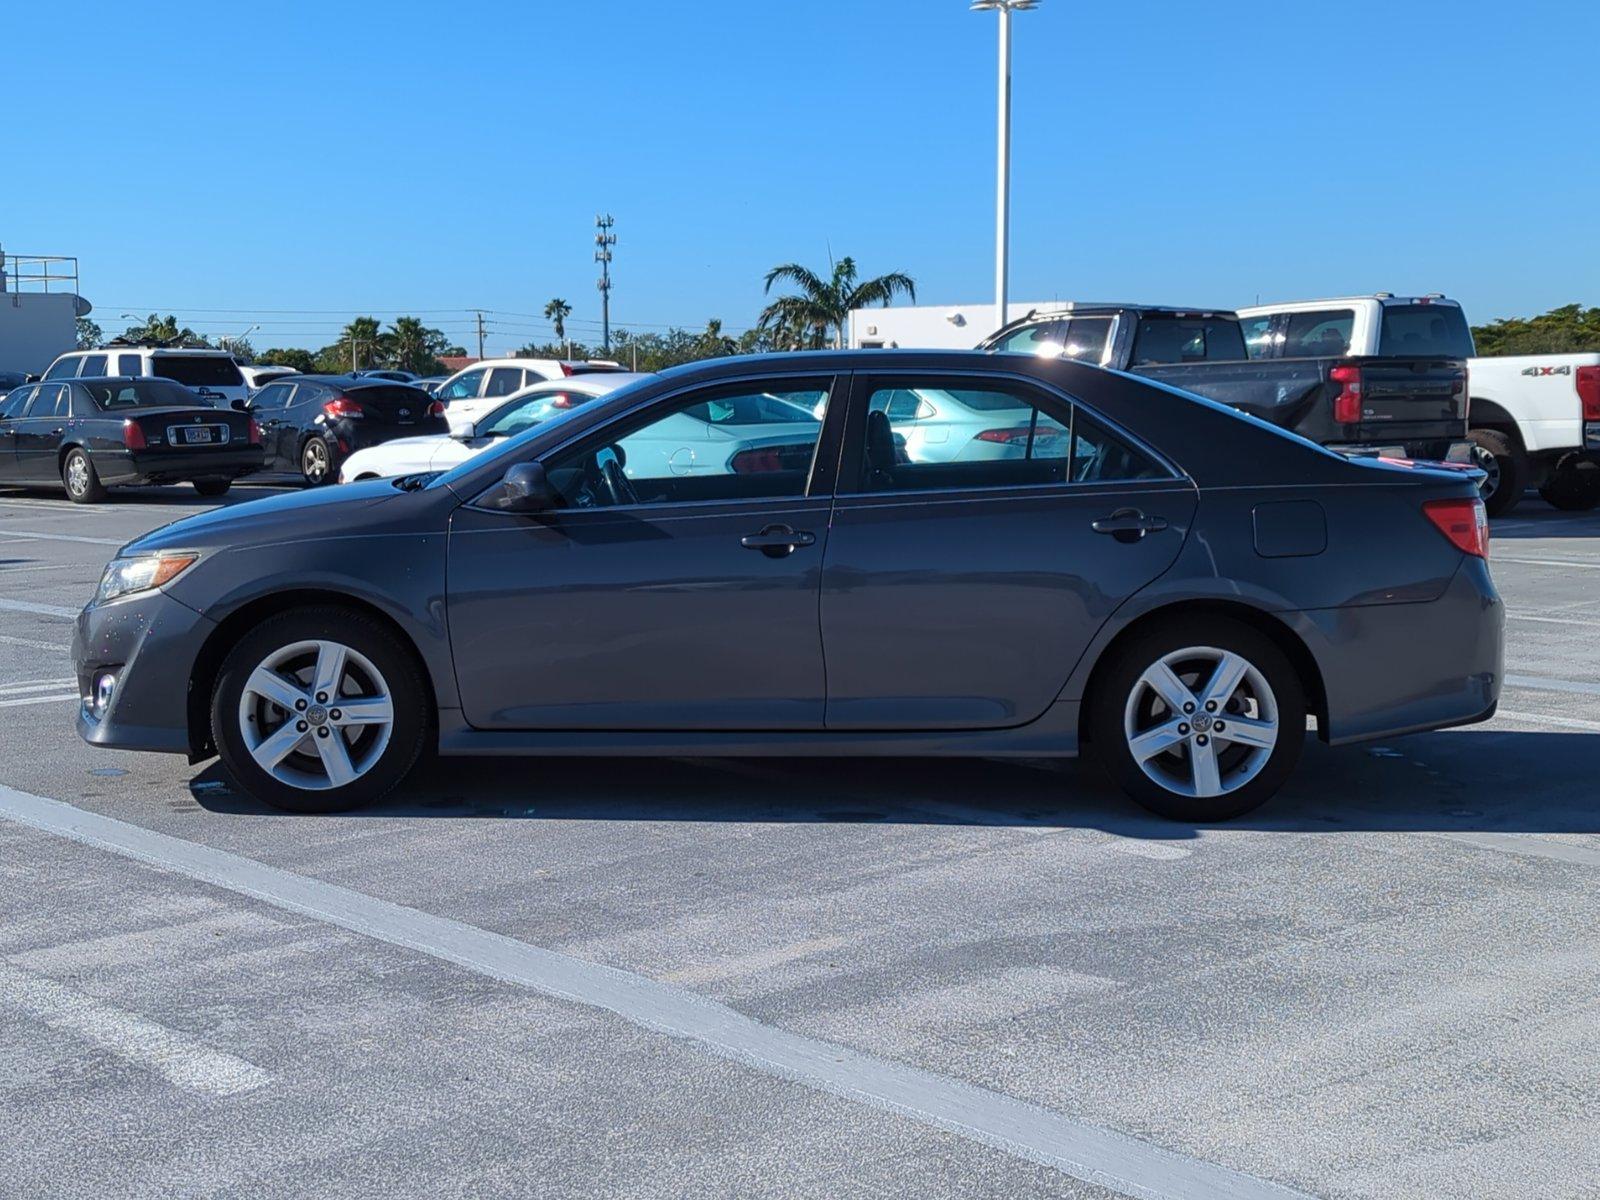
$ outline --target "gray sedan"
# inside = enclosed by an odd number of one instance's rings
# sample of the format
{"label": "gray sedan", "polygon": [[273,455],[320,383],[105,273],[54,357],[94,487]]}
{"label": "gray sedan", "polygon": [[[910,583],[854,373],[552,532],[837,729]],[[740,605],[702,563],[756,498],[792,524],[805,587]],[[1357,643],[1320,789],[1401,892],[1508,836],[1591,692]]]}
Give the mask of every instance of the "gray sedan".
{"label": "gray sedan", "polygon": [[[94,745],[220,757],[243,788],[284,809],[327,812],[371,802],[401,783],[426,745],[445,755],[868,755],[1073,756],[1087,747],[1138,802],[1185,822],[1227,819],[1265,802],[1292,772],[1309,726],[1335,745],[1477,721],[1493,714],[1502,680],[1502,607],[1488,572],[1486,523],[1472,476],[1426,465],[1345,459],[1296,436],[1193,395],[1072,361],[966,353],[870,351],[736,358],[665,372],[550,420],[449,471],[262,500],[181,520],[124,547],[79,619],[74,651],[83,694],[78,730]],[[1004,413],[1005,456],[917,462],[889,421],[891,396],[957,391],[977,410]],[[711,472],[653,451],[684,420],[743,413],[776,397],[785,405],[771,439],[730,438]]]}

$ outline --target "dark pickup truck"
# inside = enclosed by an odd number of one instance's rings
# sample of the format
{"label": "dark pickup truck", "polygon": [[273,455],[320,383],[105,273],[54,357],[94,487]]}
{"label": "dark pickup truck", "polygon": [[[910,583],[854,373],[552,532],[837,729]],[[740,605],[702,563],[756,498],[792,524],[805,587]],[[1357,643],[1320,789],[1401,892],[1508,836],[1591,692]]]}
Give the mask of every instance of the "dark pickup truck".
{"label": "dark pickup truck", "polygon": [[1473,460],[1468,431],[1467,367],[1464,359],[1330,356],[1249,360],[1239,319],[1232,311],[1098,304],[1031,313],[1001,328],[979,345],[981,349],[1068,357],[1143,376],[1232,406],[1345,454],[1469,463]]}

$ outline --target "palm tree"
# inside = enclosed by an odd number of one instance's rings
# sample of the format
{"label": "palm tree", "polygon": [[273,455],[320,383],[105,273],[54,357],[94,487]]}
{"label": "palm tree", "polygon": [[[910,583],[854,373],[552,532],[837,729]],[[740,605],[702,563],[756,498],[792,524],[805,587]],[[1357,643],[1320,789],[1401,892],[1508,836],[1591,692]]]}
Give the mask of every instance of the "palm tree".
{"label": "palm tree", "polygon": [[344,328],[339,344],[341,350],[348,353],[351,371],[371,365],[378,361],[384,344],[378,320],[371,317],[357,317]]}
{"label": "palm tree", "polygon": [[572,312],[571,305],[563,299],[553,298],[544,306],[543,315],[553,322],[557,342],[565,342],[565,320]]}
{"label": "palm tree", "polygon": [[850,310],[875,305],[887,305],[900,293],[915,301],[915,283],[907,274],[895,272],[858,282],[857,266],[848,255],[833,265],[831,279],[825,280],[796,262],[774,267],[766,276],[765,289],[768,294],[779,280],[797,284],[801,294],[777,297],[761,314],[760,327],[772,331],[778,344],[803,349],[820,349],[831,340],[836,348],[842,348]]}
{"label": "palm tree", "polygon": [[415,317],[403,316],[397,318],[384,336],[392,364],[399,369],[425,375],[433,373],[437,368],[437,352],[444,339],[438,331],[427,328]]}

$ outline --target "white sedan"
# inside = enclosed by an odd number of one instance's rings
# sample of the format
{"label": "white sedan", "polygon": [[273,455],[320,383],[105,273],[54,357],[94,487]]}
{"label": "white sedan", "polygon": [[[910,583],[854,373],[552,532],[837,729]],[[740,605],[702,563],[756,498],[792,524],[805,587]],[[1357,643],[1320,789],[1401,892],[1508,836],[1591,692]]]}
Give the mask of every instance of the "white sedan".
{"label": "white sedan", "polygon": [[502,403],[482,416],[453,428],[447,436],[429,436],[398,439],[355,452],[342,463],[339,482],[391,477],[449,469],[532,426],[614,390],[649,377],[644,373],[607,372],[541,381],[505,397]]}

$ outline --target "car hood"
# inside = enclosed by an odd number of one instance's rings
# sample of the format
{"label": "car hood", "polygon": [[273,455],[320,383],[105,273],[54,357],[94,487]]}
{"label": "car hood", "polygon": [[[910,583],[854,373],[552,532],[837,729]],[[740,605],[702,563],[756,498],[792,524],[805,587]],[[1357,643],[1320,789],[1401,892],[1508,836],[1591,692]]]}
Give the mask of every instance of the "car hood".
{"label": "car hood", "polygon": [[386,479],[277,495],[219,508],[170,523],[126,544],[118,555],[136,555],[168,550],[234,549],[286,540],[304,540],[320,536],[347,536],[386,526],[417,511],[417,498],[431,495],[425,491],[403,492]]}

